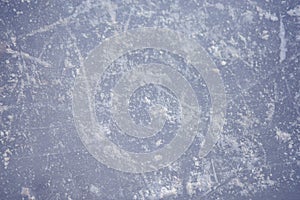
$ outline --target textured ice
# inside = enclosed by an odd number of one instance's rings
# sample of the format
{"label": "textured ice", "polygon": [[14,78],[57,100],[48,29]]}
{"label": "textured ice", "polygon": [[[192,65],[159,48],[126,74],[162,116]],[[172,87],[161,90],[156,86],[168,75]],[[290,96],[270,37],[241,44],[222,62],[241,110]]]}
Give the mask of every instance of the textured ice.
{"label": "textured ice", "polygon": [[[213,0],[165,0],[161,1],[107,0],[55,0],[51,1],[19,0],[12,1],[2,0],[0,6],[0,199],[137,199],[184,199],[221,199],[299,199],[300,173],[299,165],[300,83],[299,53],[300,45],[300,6],[297,0],[278,1],[266,0],[225,1]],[[142,158],[133,164],[131,158]],[[145,30],[156,30],[151,34],[146,34]],[[177,138],[175,145],[169,144]]]}

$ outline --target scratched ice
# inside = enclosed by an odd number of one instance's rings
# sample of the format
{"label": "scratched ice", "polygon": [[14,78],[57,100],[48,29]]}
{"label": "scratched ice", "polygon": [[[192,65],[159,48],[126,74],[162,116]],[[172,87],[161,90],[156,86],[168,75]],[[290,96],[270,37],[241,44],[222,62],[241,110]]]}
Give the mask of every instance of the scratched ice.
{"label": "scratched ice", "polygon": [[60,0],[47,1],[24,0],[12,1],[2,0],[0,7],[0,199],[189,199],[299,199],[299,147],[300,95],[299,91],[300,5],[298,1],[261,1],[257,0],[235,1],[200,0],[132,1],[86,0],[82,1]]}

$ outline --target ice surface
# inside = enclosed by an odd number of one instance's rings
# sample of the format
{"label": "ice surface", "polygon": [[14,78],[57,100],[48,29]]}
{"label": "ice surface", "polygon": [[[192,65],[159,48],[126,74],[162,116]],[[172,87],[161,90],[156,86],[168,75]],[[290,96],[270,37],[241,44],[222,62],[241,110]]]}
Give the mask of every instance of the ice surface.
{"label": "ice surface", "polygon": [[[300,94],[299,90],[300,6],[298,1],[247,0],[243,1],[196,0],[136,1],[83,0],[49,1],[22,0],[10,1],[0,1],[0,199],[146,199],[288,199],[299,199],[299,154]],[[129,160],[142,154],[149,155],[147,162],[143,159],[133,165]],[[156,33],[135,35],[137,30],[154,30]],[[79,121],[77,108],[86,119]],[[86,70],[86,66],[95,66],[93,70]],[[118,40],[126,34],[130,36],[122,40]],[[163,149],[171,149],[165,155]],[[175,138],[177,143],[169,145]],[[107,146],[98,146],[106,142]],[[171,36],[165,37],[167,31]],[[76,84],[78,80],[84,84]]]}

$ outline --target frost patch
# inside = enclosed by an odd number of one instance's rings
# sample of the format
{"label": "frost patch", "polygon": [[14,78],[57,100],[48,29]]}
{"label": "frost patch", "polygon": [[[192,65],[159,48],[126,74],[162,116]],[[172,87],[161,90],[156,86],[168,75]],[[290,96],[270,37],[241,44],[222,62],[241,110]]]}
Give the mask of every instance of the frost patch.
{"label": "frost patch", "polygon": [[266,19],[273,21],[277,21],[279,20],[277,16],[275,14],[262,9],[263,8],[261,8],[257,6],[256,9],[261,19],[263,17]]}
{"label": "frost patch", "polygon": [[91,184],[89,189],[91,193],[95,194],[96,196],[100,196],[100,189],[94,185],[92,184]]}
{"label": "frost patch", "polygon": [[10,149],[6,149],[4,153],[3,154],[4,164],[4,168],[7,169],[9,162],[11,154],[12,156],[12,151],[11,153]]}
{"label": "frost patch", "polygon": [[288,133],[282,131],[277,128],[276,131],[276,136],[277,140],[279,140],[283,142],[289,142],[287,141],[291,140],[291,135]]}
{"label": "frost patch", "polygon": [[162,187],[160,194],[160,198],[164,198],[177,195],[177,189],[174,187],[169,189],[165,187]]}
{"label": "frost patch", "polygon": [[296,17],[300,17],[300,5],[297,6],[293,9],[291,9],[288,11],[287,12],[288,15]]}
{"label": "frost patch", "polygon": [[29,200],[35,200],[36,199],[31,193],[30,189],[26,187],[22,187],[21,192],[22,197],[24,197]]}

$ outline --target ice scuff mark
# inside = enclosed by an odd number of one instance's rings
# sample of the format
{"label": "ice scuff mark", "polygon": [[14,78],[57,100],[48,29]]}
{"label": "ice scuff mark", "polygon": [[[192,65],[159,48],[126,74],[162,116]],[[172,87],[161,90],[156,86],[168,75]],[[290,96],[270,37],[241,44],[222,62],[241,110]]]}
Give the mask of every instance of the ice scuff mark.
{"label": "ice scuff mark", "polygon": [[279,34],[280,42],[280,59],[279,61],[280,63],[284,61],[286,58],[287,46],[286,48],[287,42],[285,36],[285,28],[281,17],[280,20]]}
{"label": "ice scuff mark", "polygon": [[172,188],[162,187],[160,193],[160,195],[159,195],[161,199],[164,198],[174,196],[178,195],[177,194],[177,188],[173,187]]}
{"label": "ice scuff mark", "polygon": [[21,192],[21,194],[23,198],[21,199],[25,198],[29,200],[35,200],[36,199],[35,196],[32,195],[31,192],[30,188],[24,187],[22,187]]}
{"label": "ice scuff mark", "polygon": [[[41,65],[45,67],[51,67],[51,64],[41,59],[39,58],[41,57],[35,57],[25,52],[21,51],[14,50],[10,47],[12,46],[16,47],[17,45],[17,40],[15,36],[11,36],[11,45],[6,42],[2,41],[0,41],[0,58],[5,54],[11,54],[11,55],[16,57],[19,56],[28,60],[30,60]],[[9,60],[6,60],[6,63],[9,63]]]}
{"label": "ice scuff mark", "polygon": [[40,58],[32,56],[30,54],[20,51],[20,52],[10,49],[12,48],[7,48],[7,53],[12,54],[18,56],[20,56],[32,61],[37,63],[45,67],[51,67],[51,64],[45,61],[40,59]]}
{"label": "ice scuff mark", "polygon": [[298,17],[300,17],[300,5],[299,5],[294,8],[287,11],[287,14],[291,16]]}
{"label": "ice scuff mark", "polygon": [[99,197],[101,196],[101,192],[99,188],[96,186],[92,184],[91,183],[89,190],[89,191]]}
{"label": "ice scuff mark", "polygon": [[254,16],[253,12],[252,12],[249,10],[245,11],[244,13],[242,13],[241,17],[242,15],[242,19],[244,23],[252,24],[254,20]]}
{"label": "ice scuff mark", "polygon": [[158,199],[173,198],[171,199],[178,197],[178,195],[182,193],[183,187],[182,179],[178,177],[175,175],[171,177],[166,177],[161,174],[158,175],[158,177],[152,178],[145,176],[144,175],[144,180],[147,185],[147,188],[145,189],[140,190],[137,194],[134,195],[132,199],[136,200],[143,199],[155,200]]}
{"label": "ice scuff mark", "polygon": [[[51,24],[47,25],[44,26],[32,31],[33,32],[28,33],[24,35],[21,35],[21,38],[24,38],[33,36],[39,33],[49,32],[58,26],[66,26],[71,22],[76,20],[76,19],[79,15],[87,13],[92,9],[100,6],[100,3],[98,2],[92,2],[91,0],[87,0],[78,6],[73,9],[75,10],[73,14],[65,18],[61,18],[57,21]],[[105,15],[106,13],[102,14]]]}
{"label": "ice scuff mark", "polygon": [[279,20],[277,16],[276,15],[276,14],[269,12],[257,6],[256,5],[256,9],[258,13],[260,18],[262,19],[264,16],[264,18],[269,20],[274,21],[274,22]]}
{"label": "ice scuff mark", "polygon": [[271,121],[273,118],[275,111],[275,103],[274,102],[270,102],[266,104],[268,105],[267,106],[268,110],[266,112],[267,118],[265,118],[269,121]]}
{"label": "ice scuff mark", "polygon": [[202,174],[198,174],[197,176],[197,180],[195,181],[190,181],[186,183],[186,190],[189,196],[191,197],[195,195],[197,191],[202,192],[200,193],[205,193],[205,194],[210,192],[213,190],[215,183],[212,179],[210,174],[209,173],[206,173]]}
{"label": "ice scuff mark", "polygon": [[290,141],[291,139],[291,135],[288,133],[284,132],[277,128],[276,131],[276,137],[279,141],[286,142]]}
{"label": "ice scuff mark", "polygon": [[[296,7],[287,11],[287,14],[292,17],[296,17],[297,22],[299,25],[300,21],[300,5],[297,5]],[[300,41],[300,32],[299,30],[295,33],[297,34],[296,37],[296,41]]]}
{"label": "ice scuff mark", "polygon": [[104,1],[103,4],[106,9],[107,10],[109,15],[111,18],[112,25],[113,24],[117,24],[117,15],[116,10],[117,12],[118,5],[111,1]]}
{"label": "ice scuff mark", "polygon": [[9,164],[10,156],[12,155],[12,151],[11,153],[10,149],[6,149],[3,154],[4,163],[4,167],[6,170]]}

